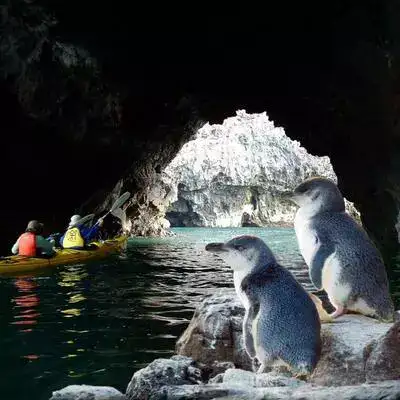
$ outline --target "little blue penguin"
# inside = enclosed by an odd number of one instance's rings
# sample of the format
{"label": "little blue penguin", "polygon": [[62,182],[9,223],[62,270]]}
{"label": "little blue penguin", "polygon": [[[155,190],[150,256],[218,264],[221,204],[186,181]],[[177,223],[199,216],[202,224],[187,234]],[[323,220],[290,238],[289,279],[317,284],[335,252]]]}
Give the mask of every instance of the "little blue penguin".
{"label": "little blue penguin", "polygon": [[319,359],[321,351],[321,343],[320,334],[321,326],[316,306],[306,291],[297,281],[291,273],[277,262],[274,255],[267,245],[258,236],[242,235],[233,238],[225,243],[210,243],[206,245],[206,250],[215,254],[227,263],[233,270],[235,290],[245,309],[245,316],[243,322],[243,335],[245,349],[251,359],[257,359],[260,365],[257,372],[262,373],[265,368],[283,364],[297,376],[307,376],[311,374]]}
{"label": "little blue penguin", "polygon": [[317,289],[324,289],[330,301],[336,309],[331,315],[334,319],[349,311],[359,313],[385,321],[392,321],[394,316],[394,306],[390,296],[388,280],[384,264],[380,253],[362,227],[346,212],[343,196],[335,183],[328,179],[320,177],[314,177],[301,182],[289,196],[291,200],[299,206],[296,213],[294,226],[300,251],[309,269],[310,278]]}

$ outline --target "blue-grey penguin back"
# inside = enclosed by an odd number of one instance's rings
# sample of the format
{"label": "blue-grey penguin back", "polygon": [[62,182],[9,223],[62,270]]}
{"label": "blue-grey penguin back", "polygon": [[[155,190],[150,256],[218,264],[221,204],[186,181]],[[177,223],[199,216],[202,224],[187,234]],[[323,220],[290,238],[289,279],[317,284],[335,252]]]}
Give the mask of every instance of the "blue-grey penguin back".
{"label": "blue-grey penguin back", "polygon": [[394,315],[393,303],[390,297],[388,280],[384,264],[380,253],[361,226],[356,223],[345,211],[345,205],[343,196],[335,183],[327,178],[315,177],[302,182],[293,192],[290,198],[300,207],[296,214],[295,223],[296,234],[302,254],[309,268],[310,276],[316,287],[325,289],[331,302],[335,306],[338,316],[347,311],[353,311],[385,320],[392,320]]}
{"label": "blue-grey penguin back", "polygon": [[320,331],[321,327],[318,313],[315,305],[309,295],[289,271],[277,263],[273,263],[259,268],[245,278],[242,283],[242,288],[251,301],[258,304],[259,309],[257,325],[257,340],[260,344],[272,358],[278,358],[290,365],[296,371],[310,374],[319,360],[321,349]]}
{"label": "blue-grey penguin back", "polygon": [[378,317],[385,320],[392,320],[394,313],[394,306],[390,296],[388,279],[384,263],[380,253],[372,241],[363,229],[346,213],[319,213],[312,221],[312,227],[318,232],[318,236],[321,241],[332,243],[332,249],[335,253],[335,256],[342,266],[341,270],[340,281],[348,284],[351,288],[351,292],[348,300],[355,303],[360,296],[376,311]]}

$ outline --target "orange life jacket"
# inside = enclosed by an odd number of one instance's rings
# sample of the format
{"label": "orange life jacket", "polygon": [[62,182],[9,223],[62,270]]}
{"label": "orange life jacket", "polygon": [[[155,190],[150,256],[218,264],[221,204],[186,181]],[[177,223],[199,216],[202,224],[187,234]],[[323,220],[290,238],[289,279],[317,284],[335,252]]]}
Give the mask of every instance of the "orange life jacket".
{"label": "orange life jacket", "polygon": [[36,255],[36,235],[33,233],[29,232],[25,232],[19,237],[18,246],[18,254],[22,256],[35,257]]}

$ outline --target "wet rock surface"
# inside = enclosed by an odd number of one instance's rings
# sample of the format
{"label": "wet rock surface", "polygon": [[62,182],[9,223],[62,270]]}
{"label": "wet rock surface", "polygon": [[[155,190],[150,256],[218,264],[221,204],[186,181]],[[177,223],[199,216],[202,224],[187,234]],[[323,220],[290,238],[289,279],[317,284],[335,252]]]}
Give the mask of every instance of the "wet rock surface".
{"label": "wet rock surface", "polygon": [[126,400],[125,396],[117,390],[111,387],[96,386],[82,385],[70,385],[60,390],[53,392],[52,396],[49,400]]}

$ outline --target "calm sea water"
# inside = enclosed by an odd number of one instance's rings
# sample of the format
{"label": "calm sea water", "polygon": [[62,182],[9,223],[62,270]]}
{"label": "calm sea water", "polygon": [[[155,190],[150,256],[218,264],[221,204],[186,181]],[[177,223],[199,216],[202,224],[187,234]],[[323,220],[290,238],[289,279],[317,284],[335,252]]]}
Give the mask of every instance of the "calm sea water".
{"label": "calm sea water", "polygon": [[307,271],[297,248],[294,231],[288,228],[267,229],[263,228],[208,229],[204,228],[175,228],[176,237],[157,239],[135,239],[130,241],[125,255],[114,257],[102,262],[59,267],[47,270],[45,274],[24,277],[0,279],[0,323],[1,367],[0,388],[1,398],[17,400],[48,399],[52,391],[71,384],[109,385],[124,391],[133,373],[156,358],[171,356],[174,352],[175,342],[190,321],[193,311],[204,295],[213,293],[220,288],[233,287],[232,273],[224,263],[204,250],[205,244],[212,241],[224,241],[236,235],[247,233],[257,235],[265,239],[280,261],[291,270],[306,289],[311,289]]}

